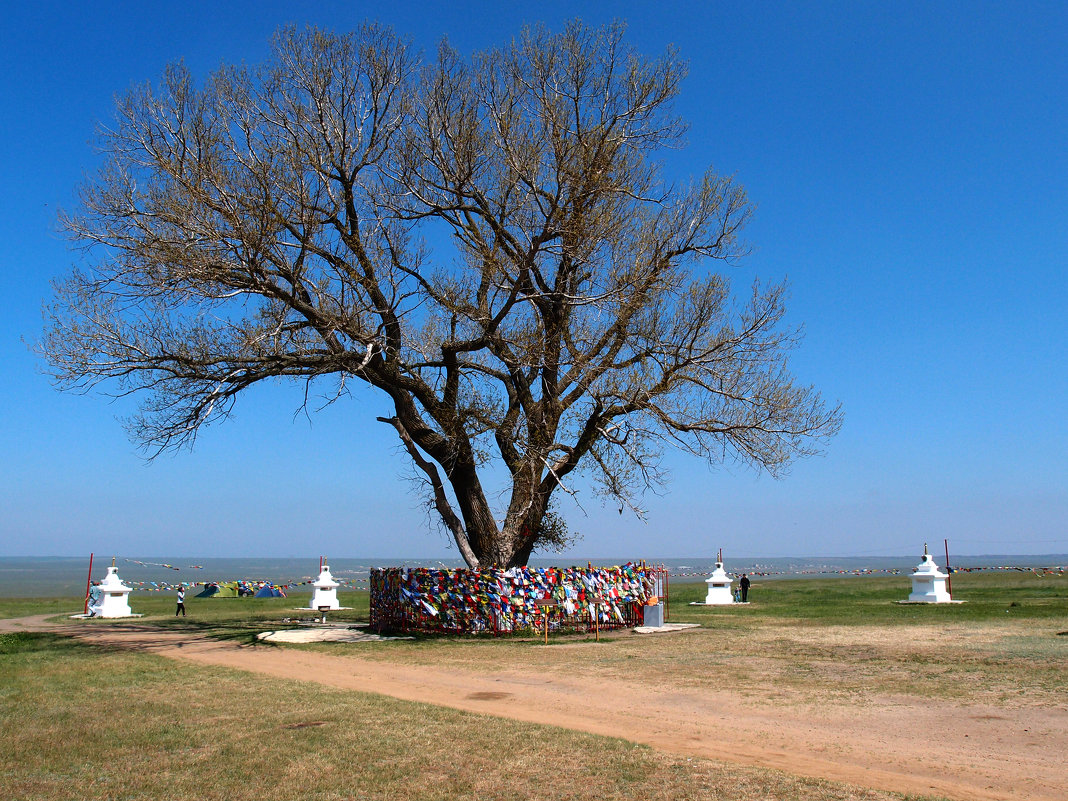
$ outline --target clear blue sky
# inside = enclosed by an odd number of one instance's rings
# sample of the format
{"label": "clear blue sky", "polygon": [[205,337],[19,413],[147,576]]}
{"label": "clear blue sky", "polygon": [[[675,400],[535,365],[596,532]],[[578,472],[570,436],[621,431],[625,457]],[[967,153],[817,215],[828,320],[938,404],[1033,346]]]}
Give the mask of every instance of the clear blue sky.
{"label": "clear blue sky", "polygon": [[747,234],[755,253],[732,271],[736,287],[787,275],[791,282],[790,321],[806,325],[807,339],[793,361],[795,372],[845,408],[845,425],[824,456],[802,462],[781,482],[738,468],[710,472],[699,462],[673,457],[669,493],[648,498],[646,523],[586,499],[586,512],[565,508],[572,526],[586,536],[565,558],[712,556],[718,547],[740,556],[916,554],[947,537],[955,553],[1068,553],[1068,3],[499,3],[276,2],[117,3],[8,2],[0,39],[3,176],[0,213],[5,310],[0,317],[0,555],[113,555],[416,557],[456,556],[445,536],[430,526],[402,477],[407,468],[387,427],[369,421],[382,404],[363,395],[311,417],[295,416],[301,390],[279,385],[239,402],[235,421],[203,431],[194,450],[145,463],[116,420],[132,410],[127,403],[55,392],[26,346],[41,333],[40,309],[52,278],[67,271],[76,258],[56,231],[56,210],[73,205],[74,187],[96,162],[89,143],[96,122],[110,118],[113,95],[136,82],[157,79],[166,63],[181,58],[201,77],[222,62],[260,62],[272,31],[286,22],[345,30],[375,16],[431,52],[443,34],[464,53],[504,42],[529,21],[557,27],[577,13],[594,25],[619,17],[629,20],[631,42],[650,55],[674,43],[692,65],[678,108],[692,123],[689,147],[670,162],[680,176],[714,165],[743,183],[759,208]]}

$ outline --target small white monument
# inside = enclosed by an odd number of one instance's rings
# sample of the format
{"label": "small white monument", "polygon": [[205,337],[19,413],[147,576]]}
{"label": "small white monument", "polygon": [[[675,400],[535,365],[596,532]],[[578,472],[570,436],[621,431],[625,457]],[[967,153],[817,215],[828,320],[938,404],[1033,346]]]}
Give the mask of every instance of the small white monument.
{"label": "small white monument", "polygon": [[946,589],[946,581],[948,574],[941,572],[928,551],[925,542],[923,559],[917,567],[911,577],[912,583],[912,591],[908,598],[908,602],[915,603],[943,603],[952,602],[952,598]]}
{"label": "small white monument", "polygon": [[337,610],[341,608],[336,593],[339,583],[333,579],[328,565],[324,559],[318,579],[313,583],[314,591],[309,608],[316,610],[321,610],[325,608],[332,610]]}
{"label": "small white monument", "polygon": [[735,601],[732,586],[733,579],[727,574],[723,567],[722,548],[717,555],[717,560],[713,571],[709,578],[705,580],[707,586],[706,599],[702,602],[691,602],[691,605],[732,605]]}
{"label": "small white monument", "polygon": [[117,567],[113,565],[109,567],[106,578],[98,585],[99,595],[97,601],[88,608],[92,617],[117,618],[134,616],[128,602],[128,595],[132,591],[132,587],[123,584],[117,574]]}
{"label": "small white monument", "polygon": [[732,578],[725,572],[722,561],[717,561],[714,570],[709,578],[705,580],[707,587],[706,598],[702,605],[728,605],[734,603],[734,596],[731,588]]}

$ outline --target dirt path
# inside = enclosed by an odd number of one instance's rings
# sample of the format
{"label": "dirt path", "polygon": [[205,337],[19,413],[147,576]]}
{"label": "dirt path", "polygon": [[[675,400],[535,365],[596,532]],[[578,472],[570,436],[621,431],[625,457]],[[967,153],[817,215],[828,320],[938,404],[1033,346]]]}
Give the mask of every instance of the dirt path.
{"label": "dirt path", "polygon": [[[936,795],[967,801],[986,799],[1028,799],[1034,801],[1064,801],[1068,796],[1068,713],[1063,709],[1009,709],[949,703],[935,706],[921,699],[867,697],[863,706],[829,703],[818,710],[753,702],[728,691],[684,690],[625,682],[609,684],[580,677],[553,678],[525,673],[429,668],[283,648],[252,648],[190,635],[129,627],[62,627],[64,632],[194,663],[214,665],[450,707],[473,712],[574,729],[641,742],[667,752],[779,769],[788,773],[901,792]],[[37,628],[46,625],[42,617],[0,622],[0,629]]]}

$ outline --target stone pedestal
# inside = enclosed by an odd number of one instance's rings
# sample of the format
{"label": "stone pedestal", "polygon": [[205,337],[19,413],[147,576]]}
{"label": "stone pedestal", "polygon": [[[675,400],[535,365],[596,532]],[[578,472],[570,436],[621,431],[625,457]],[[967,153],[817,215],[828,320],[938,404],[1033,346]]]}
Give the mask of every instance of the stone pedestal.
{"label": "stone pedestal", "polygon": [[707,587],[705,605],[725,605],[734,603],[734,596],[731,588],[732,579],[724,570],[722,562],[717,562],[714,570],[710,577],[705,580]]}
{"label": "stone pedestal", "polygon": [[335,592],[340,583],[333,579],[328,565],[323,564],[319,577],[313,582],[314,592],[309,608],[316,610],[326,609],[336,610],[341,608]]}
{"label": "stone pedestal", "polygon": [[946,581],[948,574],[941,572],[930,554],[925,552],[923,559],[917,567],[911,577],[912,583],[912,591],[908,598],[908,602],[919,603],[946,603],[952,600],[946,589]]}
{"label": "stone pedestal", "polygon": [[655,627],[659,628],[664,626],[664,605],[662,601],[656,604],[650,604],[643,606],[643,621],[642,625],[645,627]]}
{"label": "stone pedestal", "polygon": [[122,583],[117,574],[117,567],[110,566],[106,577],[98,586],[99,596],[96,602],[89,607],[90,614],[95,617],[110,618],[117,618],[134,616],[128,602],[128,596],[132,588]]}

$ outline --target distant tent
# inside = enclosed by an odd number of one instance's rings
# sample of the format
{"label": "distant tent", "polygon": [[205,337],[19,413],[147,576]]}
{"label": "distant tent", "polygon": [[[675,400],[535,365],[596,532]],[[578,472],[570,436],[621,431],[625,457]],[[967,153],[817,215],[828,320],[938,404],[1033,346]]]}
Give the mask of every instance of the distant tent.
{"label": "distant tent", "polygon": [[265,585],[256,592],[254,597],[258,598],[277,597],[286,597],[285,593],[277,586],[269,585]]}
{"label": "distant tent", "polygon": [[229,598],[238,597],[236,582],[213,583],[215,582],[206,585],[202,591],[195,596],[198,598],[206,598],[210,597],[215,598]]}

